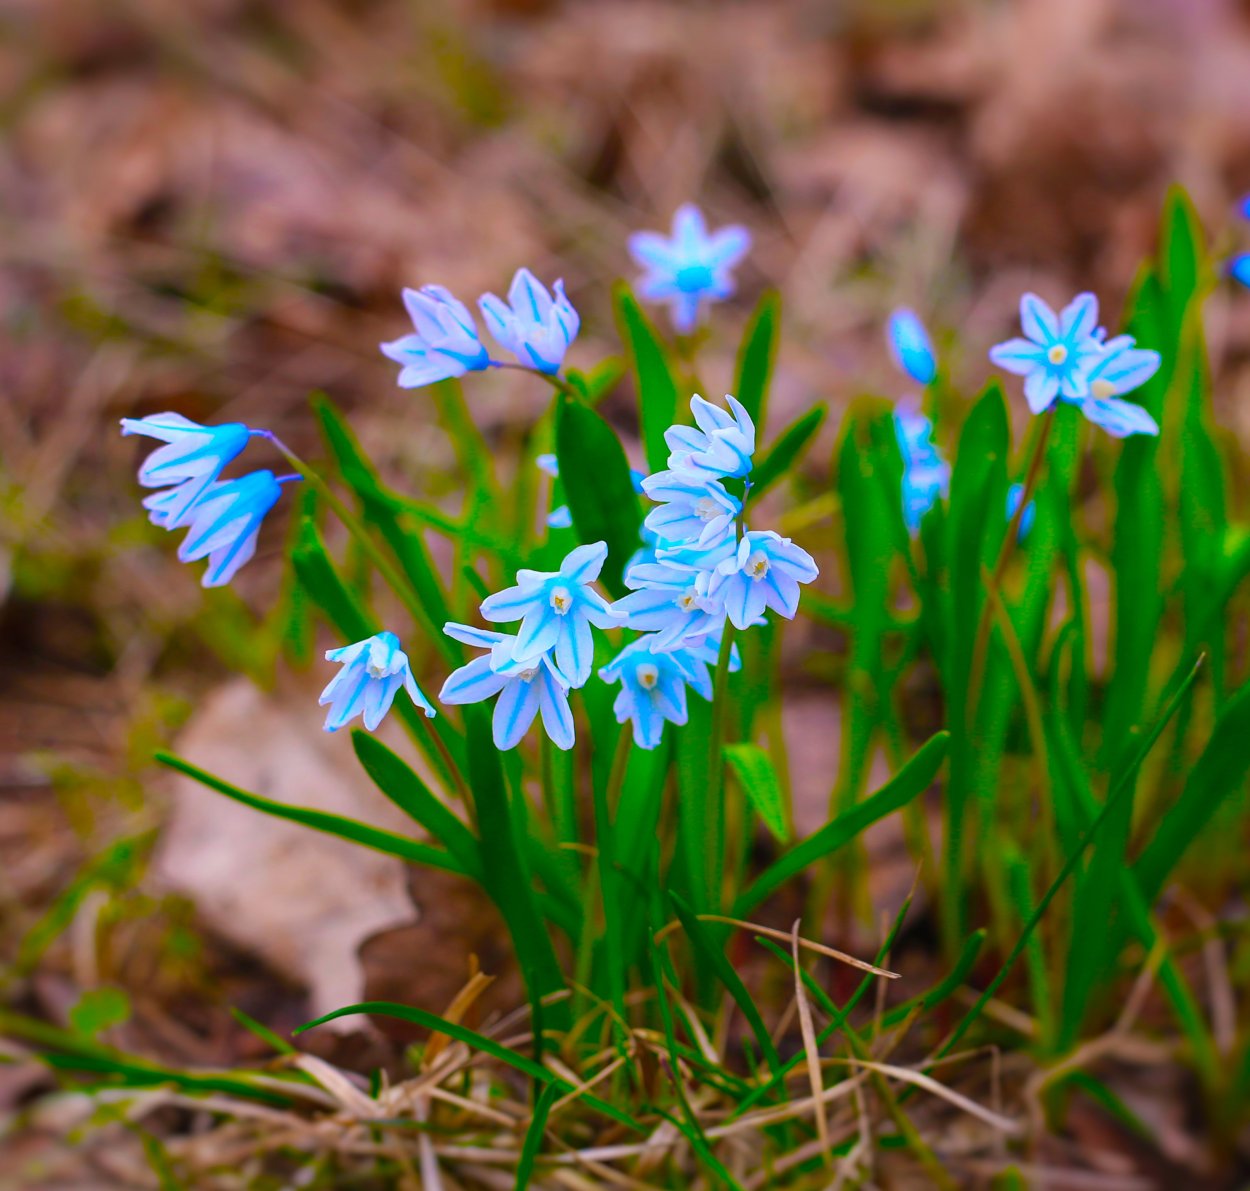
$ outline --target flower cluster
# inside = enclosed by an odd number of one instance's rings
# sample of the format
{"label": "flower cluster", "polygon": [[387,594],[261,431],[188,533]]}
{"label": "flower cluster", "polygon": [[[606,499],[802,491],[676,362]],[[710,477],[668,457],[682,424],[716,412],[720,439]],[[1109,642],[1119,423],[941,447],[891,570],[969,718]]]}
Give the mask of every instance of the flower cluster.
{"label": "flower cluster", "polygon": [[[403,300],[415,327],[414,333],[381,345],[381,352],[401,366],[398,382],[402,388],[414,388],[503,365],[491,357],[482,343],[474,319],[467,307],[442,286],[430,285],[417,290],[404,289]],[[564,293],[563,282],[558,279],[553,286],[554,296],[528,269],[520,268],[513,277],[506,302],[491,292],[482,295],[478,301],[482,316],[494,339],[524,366],[549,375],[557,373],[580,327],[580,318]]]}
{"label": "flower cluster", "polygon": [[572,549],[556,572],[518,571],[516,585],[487,597],[479,608],[484,619],[496,623],[521,622],[515,636],[452,623],[443,630],[456,640],[489,651],[448,676],[440,694],[440,701],[451,704],[473,703],[498,695],[493,718],[494,741],[501,750],[516,746],[540,712],[548,736],[561,750],[573,747],[574,725],[568,702],[569,690],[582,687],[591,675],[594,647],[592,626],[604,629],[619,626],[623,619],[591,585],[597,580],[607,556],[607,544],[600,542]]}
{"label": "flower cluster", "polygon": [[224,586],[254,554],[262,520],[279,498],[283,483],[300,479],[299,475],[276,476],[266,469],[225,481],[219,479],[224,468],[241,454],[252,436],[270,437],[266,431],[253,430],[239,422],[208,428],[175,413],[161,413],[139,419],[121,418],[122,435],[144,435],[165,443],[146,459],[137,473],[141,486],[158,489],[143,502],[152,523],[168,530],[189,529],[177,553],[182,562],[209,559],[202,583],[205,587]]}
{"label": "flower cluster", "polygon": [[[624,579],[631,592],[612,606],[629,628],[644,633],[599,672],[603,680],[622,684],[614,706],[618,722],[632,721],[636,744],[653,749],[660,741],[663,722],[686,723],[686,686],[710,699],[709,665],[718,659],[727,621],[740,630],[762,622],[768,608],[789,619],[797,612],[800,584],[812,581],[819,572],[809,553],[772,531],[749,530],[741,523],[755,451],[755,428],[747,410],[732,396],[726,396],[727,411],[695,395],[690,402],[695,426],[672,426],[666,433],[669,467],[642,480],[643,492],[659,506],[648,514],[643,528],[655,537],[647,557],[628,566]],[[729,665],[736,668],[736,654],[731,650]],[[738,480],[741,496],[729,489]]]}
{"label": "flower cluster", "polygon": [[1125,335],[1107,339],[1105,330],[1098,326],[1098,303],[1093,294],[1080,294],[1059,315],[1033,293],[1021,298],[1020,315],[1025,338],[1012,339],[991,348],[990,359],[1008,372],[1025,377],[1024,395],[1033,414],[1043,414],[1061,400],[1077,405],[1085,417],[1117,438],[1139,433],[1157,436],[1159,429],[1153,418],[1139,405],[1118,399],[1148,381],[1160,367],[1161,357],[1154,351],[1137,348],[1133,337]]}

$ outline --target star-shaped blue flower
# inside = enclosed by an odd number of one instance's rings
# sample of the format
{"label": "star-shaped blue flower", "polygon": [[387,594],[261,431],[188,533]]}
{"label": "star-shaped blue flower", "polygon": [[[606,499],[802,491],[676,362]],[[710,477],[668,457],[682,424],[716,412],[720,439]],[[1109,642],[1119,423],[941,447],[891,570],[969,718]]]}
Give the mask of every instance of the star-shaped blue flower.
{"label": "star-shaped blue flower", "polygon": [[1122,335],[1107,341],[1086,376],[1089,394],[1081,404],[1081,410],[1086,418],[1117,438],[1135,434],[1159,435],[1159,428],[1153,417],[1139,405],[1117,399],[1122,395],[1132,391],[1148,381],[1159,369],[1163,360],[1158,352],[1137,347],[1132,336]]}
{"label": "star-shaped blue flower", "polygon": [[608,683],[620,682],[621,688],[614,701],[613,709],[618,723],[632,722],[633,739],[640,748],[652,750],[661,742],[664,723],[685,724],[688,718],[686,694],[687,674],[671,654],[650,651],[648,639],[644,637],[625,647],[610,663],[599,670],[599,678]]}
{"label": "star-shaped blue flower", "polygon": [[443,630],[455,640],[490,651],[453,672],[446,681],[439,696],[441,702],[453,705],[479,702],[498,695],[492,718],[493,741],[498,749],[505,751],[517,746],[539,714],[547,735],[559,749],[568,750],[573,746],[575,735],[574,722],[568,699],[570,682],[546,652],[527,662],[515,660],[517,637],[449,622]]}
{"label": "star-shaped blue flower", "polygon": [[469,310],[443,286],[429,285],[417,290],[404,288],[403,300],[416,332],[380,345],[384,355],[402,365],[397,384],[404,388],[414,388],[488,368],[490,361]]}
{"label": "star-shaped blue flower", "polygon": [[1021,298],[1020,315],[1025,338],[1016,338],[997,345],[990,352],[990,359],[1008,372],[1025,377],[1024,393],[1030,409],[1035,414],[1043,413],[1059,399],[1080,402],[1089,394],[1087,371],[1102,352],[1102,344],[1097,336],[1098,306],[1096,298],[1090,292],[1079,295],[1057,316],[1048,305],[1034,294],[1027,293]]}
{"label": "star-shaped blue flower", "polygon": [[590,586],[598,577],[607,555],[606,543],[600,542],[576,548],[565,557],[558,572],[550,573],[522,569],[518,572],[516,585],[488,597],[481,605],[482,616],[495,623],[522,621],[514,646],[514,660],[525,666],[533,665],[545,652],[554,651],[556,665],[574,687],[581,687],[589,677],[593,658],[592,625],[603,629],[619,627],[624,617],[610,608],[606,600]]}
{"label": "star-shaped blue flower", "polygon": [[736,225],[726,226],[709,235],[703,215],[696,205],[687,203],[678,209],[673,218],[671,238],[652,231],[637,232],[630,236],[628,245],[635,262],[646,271],[638,282],[639,293],[646,300],[668,302],[674,327],[683,335],[695,329],[702,304],[727,299],[737,287],[731,272],[750,248],[752,238],[745,228]]}
{"label": "star-shaped blue flower", "polygon": [[[637,564],[626,573],[625,580],[632,592],[613,603],[613,609],[625,618],[629,628],[649,633],[650,648],[666,650],[722,631],[726,615],[723,594],[711,590],[714,573],[712,567],[700,569],[684,569],[657,562]],[[734,550],[730,548],[719,552],[712,560],[727,558]]]}
{"label": "star-shaped blue flower", "polygon": [[415,705],[431,718],[437,712],[419,688],[412,673],[408,659],[394,633],[384,631],[362,641],[326,652],[326,660],[340,663],[342,668],[324,689],[319,700],[320,705],[330,705],[324,727],[327,732],[337,731],[357,715],[362,715],[364,727],[373,732],[389,711],[400,688],[404,688]]}
{"label": "star-shaped blue flower", "polygon": [[770,608],[787,619],[792,619],[797,611],[801,584],[810,582],[818,576],[818,569],[811,555],[788,539],[772,531],[751,531],[742,536],[735,554],[718,565],[712,593],[723,596],[729,620],[740,630],[760,622],[766,609]]}
{"label": "star-shaped blue flower", "polygon": [[937,363],[931,340],[923,324],[915,312],[907,308],[899,308],[890,315],[887,326],[887,341],[894,361],[898,368],[919,384],[928,385],[935,379],[937,372]]}
{"label": "star-shaped blue flower", "polygon": [[526,365],[547,374],[558,373],[568,348],[576,337],[580,327],[580,318],[565,295],[562,279],[553,283],[554,297],[527,268],[516,271],[505,302],[491,292],[480,297],[479,306],[488,328],[497,342]]}

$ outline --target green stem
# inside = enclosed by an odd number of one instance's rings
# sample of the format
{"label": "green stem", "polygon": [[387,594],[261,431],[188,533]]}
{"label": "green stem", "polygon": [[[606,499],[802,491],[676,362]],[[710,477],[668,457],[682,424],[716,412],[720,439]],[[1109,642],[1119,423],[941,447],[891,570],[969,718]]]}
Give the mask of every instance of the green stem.
{"label": "green stem", "polygon": [[722,907],[723,892],[722,885],[726,844],[724,782],[724,748],[728,715],[728,682],[733,645],[734,627],[731,622],[725,621],[713,684],[712,713],[706,796],[705,842],[706,886],[710,892],[712,912],[719,913]]}
{"label": "green stem", "polygon": [[583,394],[567,381],[557,374],[548,373],[536,368],[518,363],[513,363],[501,361],[491,361],[490,367],[494,368],[527,373],[535,376],[545,381],[558,391],[580,402],[584,402]]}
{"label": "green stem", "polygon": [[1057,403],[1044,414],[1040,429],[1035,438],[1020,500],[1009,523],[987,587],[987,596],[981,608],[970,666],[966,712],[969,717],[969,727],[976,723],[976,712],[984,677],[992,618],[993,600],[990,595],[999,593],[1006,568],[1018,540],[1021,521],[1037,485],[1048,439],[1055,419]]}

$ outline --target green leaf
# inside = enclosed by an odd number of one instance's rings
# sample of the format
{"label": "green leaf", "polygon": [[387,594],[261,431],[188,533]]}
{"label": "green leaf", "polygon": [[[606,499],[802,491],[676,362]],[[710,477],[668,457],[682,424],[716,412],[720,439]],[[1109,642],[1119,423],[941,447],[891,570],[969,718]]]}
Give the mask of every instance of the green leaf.
{"label": "green leaf", "polygon": [[772,487],[780,479],[787,474],[797,458],[808,446],[820,428],[827,413],[827,406],[822,402],[792,422],[782,433],[769,451],[752,469],[750,499],[756,500]]}
{"label": "green leaf", "polygon": [[[489,719],[480,706],[465,707],[467,739],[468,781],[475,800],[476,821],[482,834],[479,843],[486,889],[504,917],[530,997],[536,1021],[543,1019],[542,998],[564,989],[565,984],[549,934],[538,910],[534,890],[524,862],[527,852],[518,835],[504,780],[500,752],[494,747]],[[568,1001],[560,1001],[549,1008],[550,1016],[565,1025],[568,1021]]]}
{"label": "green leaf", "polygon": [[130,999],[124,990],[114,986],[106,985],[85,990],[75,1005],[69,1009],[68,1018],[71,1026],[75,1032],[93,1038],[102,1032],[129,1019],[131,1011]]}
{"label": "green leaf", "polygon": [[966,982],[985,942],[987,932],[983,928],[975,931],[965,939],[958,958],[948,974],[927,992],[891,1009],[882,1018],[882,1027],[889,1028],[902,1023],[917,1006],[928,1012],[955,994]]}
{"label": "green leaf", "polygon": [[741,979],[726,957],[720,942],[676,892],[670,891],[669,898],[686,934],[690,940],[700,962],[708,965],[742,1012],[759,1045],[771,1072],[775,1075],[780,1071],[781,1061],[769,1032],[758,1009]]}
{"label": "green leaf", "polygon": [[946,756],[950,738],[948,732],[939,732],[929,739],[898,773],[879,791],[842,814],[796,845],[760,875],[734,902],[733,917],[745,917],[774,891],[810,865],[842,847],[884,816],[903,807],[930,786]]}
{"label": "green leaf", "polygon": [[352,731],[352,743],[357,756],[363,767],[380,791],[444,845],[468,875],[481,883],[483,874],[477,840],[467,826],[432,792],[421,778],[387,746],[368,732],[357,729]]}
{"label": "green leaf", "polygon": [[1246,682],[1225,704],[1210,740],[1190,772],[1180,796],[1164,815],[1150,841],[1132,868],[1148,904],[1153,904],[1176,865],[1224,800],[1242,788],[1250,771],[1250,682]]}
{"label": "green leaf", "polygon": [[734,395],[747,410],[759,431],[763,430],[766,418],[768,389],[777,354],[780,330],[781,296],[776,290],[767,290],[761,296],[746,330],[738,354]]}
{"label": "green leaf", "polygon": [[154,755],[157,762],[184,774],[213,790],[261,812],[306,826],[405,860],[412,863],[463,874],[465,870],[452,855],[441,850],[336,814],[282,803],[245,791],[170,753],[159,751]]}
{"label": "green leaf", "polygon": [[783,843],[789,840],[791,834],[785,797],[770,757],[764,749],[752,743],[727,744],[724,749],[725,756],[732,766],[742,788],[765,825],[775,838]]}
{"label": "green leaf", "polygon": [[639,548],[640,511],[625,453],[613,429],[593,410],[561,394],[558,405],[556,425],[556,451],[559,470],[578,535],[583,543],[607,542],[608,558],[601,577],[605,586],[617,598],[626,592],[621,575],[630,556]]}
{"label": "green leaf", "polygon": [[526,1131],[521,1154],[517,1166],[516,1191],[525,1191],[529,1188],[534,1165],[541,1148],[543,1136],[551,1106],[560,1094],[560,1087],[553,1082],[547,1084],[534,1106],[532,1116]]}
{"label": "green leaf", "polygon": [[1169,299],[1168,303],[1175,338],[1179,338],[1179,329],[1205,278],[1206,267],[1203,230],[1195,208],[1186,191],[1181,186],[1173,186],[1167,194],[1163,218],[1163,241],[1161,253],[1161,278]]}
{"label": "green leaf", "polygon": [[627,347],[637,390],[643,441],[649,470],[655,472],[665,468],[669,451],[663,434],[677,420],[678,386],[658,337],[627,286],[621,284],[614,289],[614,302],[620,334]]}
{"label": "green leaf", "polygon": [[[364,1002],[337,1009],[299,1027],[294,1032],[298,1035],[328,1022],[348,1016],[367,1014],[397,1018],[429,1029],[472,1047],[527,1075],[544,1085],[555,1085],[566,1093],[576,1091],[576,1085],[524,1055],[488,1037],[462,1025],[416,1007],[386,1002]],[[580,1092],[578,1099],[610,1119],[639,1134],[647,1133],[646,1128],[633,1117],[589,1092]]]}
{"label": "green leaf", "polygon": [[301,522],[296,542],[292,552],[292,561],[297,577],[312,600],[323,612],[345,640],[351,642],[363,640],[377,631],[371,616],[367,613],[356,594],[342,582],[330,558],[313,516],[307,514]]}

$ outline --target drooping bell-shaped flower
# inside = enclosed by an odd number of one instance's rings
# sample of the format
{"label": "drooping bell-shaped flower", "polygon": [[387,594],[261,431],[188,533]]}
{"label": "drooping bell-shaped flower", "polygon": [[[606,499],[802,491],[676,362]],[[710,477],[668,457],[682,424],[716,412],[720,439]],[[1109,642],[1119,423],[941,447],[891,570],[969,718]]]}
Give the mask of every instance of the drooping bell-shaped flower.
{"label": "drooping bell-shaped flower", "polygon": [[374,731],[389,711],[400,688],[405,689],[414,704],[430,718],[437,712],[419,688],[411,671],[409,661],[394,633],[384,631],[360,642],[326,652],[325,660],[340,663],[342,667],[321,693],[319,704],[330,706],[324,726],[327,732],[337,731],[358,715],[362,715],[364,727],[369,731]]}
{"label": "drooping bell-shaped flower", "polygon": [[932,441],[932,423],[912,405],[901,402],[894,411],[893,422],[903,464],[903,473],[901,491],[904,520],[910,533],[917,534],[924,516],[948,490],[951,469]]}
{"label": "drooping bell-shaped flower", "polygon": [[191,508],[208,487],[218,479],[222,470],[244,450],[253,432],[243,423],[229,423],[212,427],[200,425],[176,413],[166,412],[137,419],[121,418],[122,434],[153,437],[165,443],[145,459],[138,472],[139,483],[145,487],[156,488],[172,487],[159,501],[150,498],[143,503],[149,508],[152,522],[168,529],[178,528],[188,523]]}
{"label": "drooping bell-shaped flower", "polygon": [[746,476],[752,469],[755,446],[755,426],[747,410],[731,395],[726,395],[729,411],[722,409],[696,394],[691,399],[690,405],[696,427],[676,425],[665,431],[665,441],[671,451],[667,466],[672,470],[708,479]]}
{"label": "drooping bell-shaped flower", "polygon": [[189,530],[178,550],[179,560],[189,562],[208,557],[209,563],[202,579],[204,588],[226,585],[242,565],[253,556],[261,523],[280,496],[281,484],[271,471],[263,470],[236,479],[216,483],[203,493],[191,509],[188,519]]}

